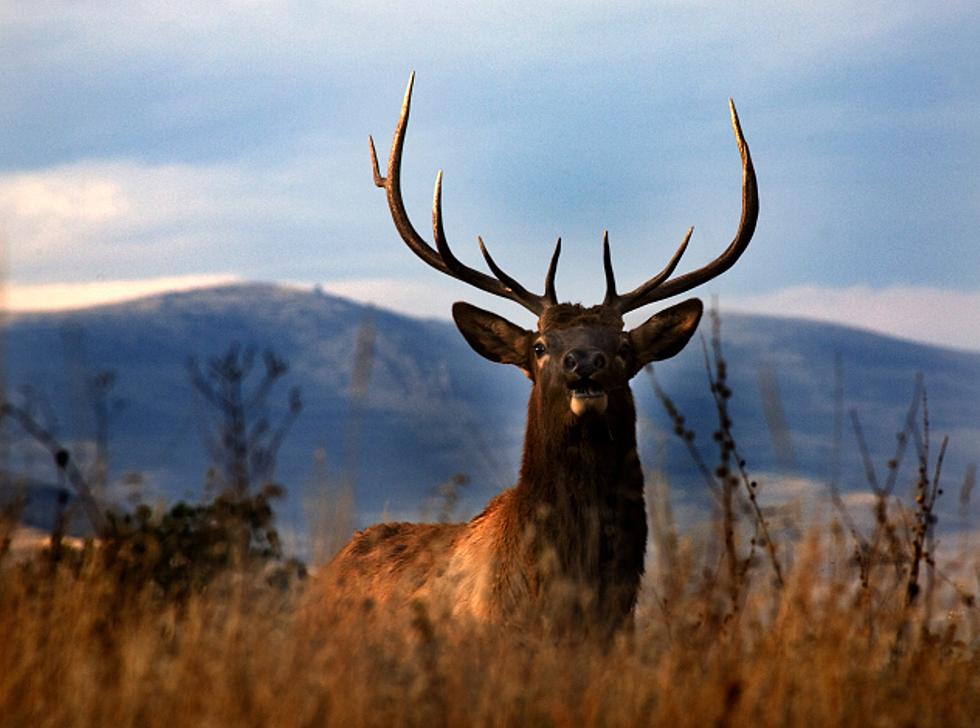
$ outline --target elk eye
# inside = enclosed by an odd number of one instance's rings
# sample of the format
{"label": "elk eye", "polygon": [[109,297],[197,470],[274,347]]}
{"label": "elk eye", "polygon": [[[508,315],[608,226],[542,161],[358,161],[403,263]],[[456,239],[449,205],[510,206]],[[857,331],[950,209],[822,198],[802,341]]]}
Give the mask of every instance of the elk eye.
{"label": "elk eye", "polygon": [[533,350],[537,358],[541,358],[546,352],[546,348],[542,342],[536,342],[533,346]]}

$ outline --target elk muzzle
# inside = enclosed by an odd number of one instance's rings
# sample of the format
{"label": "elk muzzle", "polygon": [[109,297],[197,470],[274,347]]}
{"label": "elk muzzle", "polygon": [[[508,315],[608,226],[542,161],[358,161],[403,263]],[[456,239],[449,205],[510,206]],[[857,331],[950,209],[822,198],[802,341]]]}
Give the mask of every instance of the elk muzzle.
{"label": "elk muzzle", "polygon": [[608,358],[605,352],[597,348],[574,348],[565,353],[562,358],[562,366],[566,379],[569,392],[569,407],[576,416],[581,416],[588,412],[600,415],[605,412],[608,404],[608,397],[604,387],[594,376],[602,374],[608,365]]}

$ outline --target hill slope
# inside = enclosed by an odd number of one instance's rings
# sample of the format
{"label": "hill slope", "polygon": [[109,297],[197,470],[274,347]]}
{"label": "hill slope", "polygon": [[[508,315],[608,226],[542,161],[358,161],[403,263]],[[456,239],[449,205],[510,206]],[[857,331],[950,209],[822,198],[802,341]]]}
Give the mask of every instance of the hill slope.
{"label": "hill slope", "polygon": [[[373,521],[386,509],[393,516],[416,516],[436,485],[461,472],[472,478],[463,507],[471,513],[496,491],[513,483],[519,460],[528,383],[517,371],[485,361],[471,351],[451,323],[413,319],[318,293],[254,284],[176,293],[82,311],[16,316],[5,327],[6,375],[13,398],[25,384],[44,394],[57,416],[60,436],[84,451],[95,432],[87,379],[98,371],[114,370],[118,380],[111,394],[122,404],[110,422],[112,482],[130,470],[143,473],[145,491],[168,499],[201,497],[210,458],[203,440],[208,431],[209,407],[191,390],[187,370],[188,356],[202,361],[225,352],[232,342],[272,349],[291,364],[283,385],[269,399],[283,410],[288,386],[300,386],[305,407],[280,451],[278,477],[292,493],[282,515],[291,525],[302,527],[302,502],[346,474],[356,479],[360,521]],[[788,471],[819,482],[831,474],[836,355],[841,358],[846,406],[858,412],[880,471],[894,450],[894,434],[902,427],[917,371],[925,373],[934,439],[950,434],[945,482],[956,483],[980,452],[980,355],[925,346],[832,325],[761,317],[724,315],[722,335],[734,396],[735,433],[753,471],[765,473]],[[635,379],[644,462],[664,466],[681,497],[701,501],[699,481],[652,392],[646,375]],[[702,448],[709,444],[714,422],[701,345],[695,340],[680,356],[656,366],[656,377],[696,428]],[[358,331],[367,321],[375,334],[369,389],[362,402],[352,406],[350,391]],[[52,482],[48,463],[29,448],[15,447],[7,467]],[[847,487],[863,489],[863,468],[846,420],[842,463]],[[780,391],[782,410],[763,408],[760,384],[765,392]],[[785,422],[790,438],[771,438],[767,419]]]}

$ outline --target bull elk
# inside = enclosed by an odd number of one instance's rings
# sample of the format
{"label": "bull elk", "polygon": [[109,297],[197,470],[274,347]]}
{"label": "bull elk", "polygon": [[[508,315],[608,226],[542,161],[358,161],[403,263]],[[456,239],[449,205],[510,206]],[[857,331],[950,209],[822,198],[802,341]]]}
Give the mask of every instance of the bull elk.
{"label": "bull elk", "polygon": [[462,301],[451,308],[457,327],[474,350],[491,361],[515,365],[532,381],[520,474],[515,486],[497,495],[478,516],[463,524],[386,523],[358,532],[325,570],[339,596],[399,605],[419,597],[452,613],[499,624],[519,624],[539,618],[564,630],[596,629],[609,634],[631,619],[643,573],[647,534],[643,474],[636,447],[635,406],[629,382],[646,364],[674,356],[687,344],[699,322],[704,306],[694,297],[661,311],[636,328],[624,330],[623,314],[682,293],[714,278],[732,266],[748,246],[757,221],[758,202],[755,172],[733,103],[729,108],[743,166],[741,221],[733,241],[717,259],[694,271],[672,277],[694,231],[690,228],[676,252],[661,271],[628,293],[617,292],[607,233],[602,244],[606,292],[601,304],[589,307],[574,303],[559,303],[555,289],[555,274],[562,243],[558,238],[541,295],[530,292],[496,263],[480,238],[479,247],[492,276],[468,267],[452,253],[444,231],[441,200],[442,173],[436,177],[432,216],[434,247],[421,237],[409,219],[400,191],[400,170],[415,74],[409,80],[393,141],[386,176],[380,174],[373,139],[369,138],[376,186],[384,188],[394,224],[409,249],[431,267],[479,289],[516,302],[538,317],[536,330],[524,329],[497,315]]}

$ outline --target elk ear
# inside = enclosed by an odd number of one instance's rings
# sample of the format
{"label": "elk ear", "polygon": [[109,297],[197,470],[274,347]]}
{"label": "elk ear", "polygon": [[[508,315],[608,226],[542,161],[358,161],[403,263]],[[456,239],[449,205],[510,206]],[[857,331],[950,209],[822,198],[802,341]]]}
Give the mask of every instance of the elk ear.
{"label": "elk ear", "polygon": [[500,316],[463,302],[456,302],[452,308],[452,314],[457,326],[466,340],[475,351],[491,361],[516,365],[527,373],[529,340],[533,333],[513,324]]}
{"label": "elk ear", "polygon": [[690,299],[657,313],[640,326],[631,330],[629,336],[635,355],[635,368],[631,375],[637,372],[648,363],[669,358],[680,352],[689,341],[696,329],[703,312],[703,303],[698,299]]}

